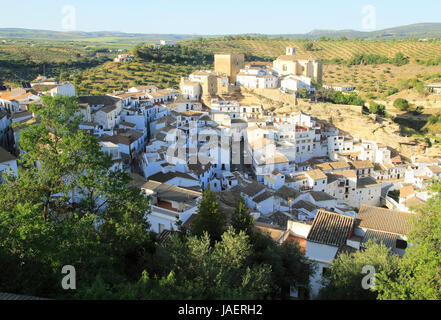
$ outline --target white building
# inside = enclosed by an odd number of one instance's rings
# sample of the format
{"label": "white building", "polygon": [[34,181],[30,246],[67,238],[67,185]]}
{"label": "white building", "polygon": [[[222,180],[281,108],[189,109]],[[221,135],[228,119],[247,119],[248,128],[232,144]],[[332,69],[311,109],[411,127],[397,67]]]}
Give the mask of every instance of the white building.
{"label": "white building", "polygon": [[199,82],[196,81],[184,80],[181,86],[181,90],[182,96],[191,101],[198,101],[201,99],[202,93],[202,88]]}
{"label": "white building", "polygon": [[175,42],[171,40],[160,40],[160,44],[163,46],[174,46],[175,44]]}
{"label": "white building", "polygon": [[146,217],[151,226],[151,230],[159,234],[164,230],[177,231],[177,221],[184,223],[193,215],[197,213],[198,202],[202,196],[201,192],[194,191],[189,189],[174,186],[154,181],[149,181],[140,187],[141,189],[146,195],[151,196],[151,213]]}
{"label": "white building", "polygon": [[319,210],[314,220],[314,222],[308,234],[306,244],[306,257],[317,263],[317,270],[310,277],[310,284],[311,288],[310,297],[315,299],[322,285],[322,281],[323,277],[328,270],[330,265],[341,249],[351,243],[350,238],[353,232],[355,220],[348,216],[323,210]]}
{"label": "white building", "polygon": [[126,54],[120,54],[113,60],[116,62],[129,62],[133,61],[134,57],[132,55]]}
{"label": "white building", "polygon": [[277,88],[279,80],[278,77],[272,74],[271,70],[268,70],[267,66],[262,65],[260,66],[247,65],[245,69],[241,69],[237,76],[236,85],[248,88],[261,88],[265,89],[270,88]]}
{"label": "white building", "polygon": [[302,76],[289,75],[281,79],[281,89],[286,92],[296,92],[305,87],[308,92],[314,91],[314,90],[311,86],[311,78],[306,77]]}
{"label": "white building", "polygon": [[332,90],[342,92],[348,92],[353,91],[355,90],[355,86],[347,84],[327,84],[323,85],[323,88]]}

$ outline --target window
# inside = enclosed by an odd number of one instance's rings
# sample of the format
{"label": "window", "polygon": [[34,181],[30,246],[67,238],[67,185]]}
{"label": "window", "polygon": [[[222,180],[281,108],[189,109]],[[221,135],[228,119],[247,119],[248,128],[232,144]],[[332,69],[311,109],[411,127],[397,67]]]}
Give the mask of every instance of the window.
{"label": "window", "polygon": [[397,239],[396,242],[396,248],[399,249],[407,249],[408,243],[407,245],[407,241],[399,239]]}
{"label": "window", "polygon": [[164,231],[165,227],[165,225],[160,223],[158,225],[158,229],[159,233],[162,233]]}

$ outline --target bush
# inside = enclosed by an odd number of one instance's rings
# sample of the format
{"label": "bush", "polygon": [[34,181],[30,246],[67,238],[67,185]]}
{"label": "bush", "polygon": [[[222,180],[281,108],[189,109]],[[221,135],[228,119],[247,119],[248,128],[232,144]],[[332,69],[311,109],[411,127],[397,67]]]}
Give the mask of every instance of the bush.
{"label": "bush", "polygon": [[381,116],[385,116],[386,114],[386,107],[383,105],[377,103],[373,101],[370,101],[369,104],[369,113],[374,114],[380,115]]}
{"label": "bush", "polygon": [[424,107],[422,106],[418,106],[413,112],[414,115],[421,115],[423,113],[424,109]]}
{"label": "bush", "polygon": [[408,110],[410,106],[408,101],[407,100],[402,98],[399,98],[395,100],[393,106],[401,110],[402,111],[406,111]]}
{"label": "bush", "polygon": [[387,57],[379,55],[373,54],[355,54],[349,61],[348,65],[358,65],[362,64],[363,65],[382,64],[389,63],[389,59]]}
{"label": "bush", "polygon": [[433,125],[434,124],[441,122],[441,115],[439,112],[438,114],[434,114],[429,117],[428,119],[428,123]]}
{"label": "bush", "polygon": [[396,66],[401,66],[405,65],[409,63],[409,58],[405,56],[404,55],[402,52],[397,52],[394,57],[390,62]]}

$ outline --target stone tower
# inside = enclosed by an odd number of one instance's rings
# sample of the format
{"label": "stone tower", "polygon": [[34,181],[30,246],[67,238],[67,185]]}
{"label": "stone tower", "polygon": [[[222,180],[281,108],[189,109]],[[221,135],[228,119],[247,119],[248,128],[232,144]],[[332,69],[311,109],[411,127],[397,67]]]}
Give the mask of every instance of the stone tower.
{"label": "stone tower", "polygon": [[235,84],[237,75],[240,71],[240,69],[244,68],[244,54],[215,54],[215,72],[218,73],[227,74],[229,78],[230,83]]}

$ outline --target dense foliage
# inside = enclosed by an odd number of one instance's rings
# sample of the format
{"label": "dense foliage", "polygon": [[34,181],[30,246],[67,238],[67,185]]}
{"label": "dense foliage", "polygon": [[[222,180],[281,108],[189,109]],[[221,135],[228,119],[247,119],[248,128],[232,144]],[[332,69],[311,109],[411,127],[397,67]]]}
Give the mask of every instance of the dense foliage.
{"label": "dense foliage", "polygon": [[[200,201],[198,218],[191,233],[182,227],[164,243],[158,243],[156,237],[148,232],[149,226],[145,218],[149,211],[149,199],[136,188],[129,188],[130,177],[125,173],[113,168],[109,157],[102,152],[96,138],[78,129],[80,118],[76,98],[58,97],[43,97],[44,106],[34,106],[32,110],[39,121],[20,130],[20,145],[22,149],[19,177],[6,176],[6,183],[0,185],[0,291],[51,298],[76,299],[258,299],[287,297],[292,284],[308,285],[311,266],[296,243],[288,243],[280,246],[266,235],[255,232],[252,226],[253,220],[243,202],[239,204],[233,219],[233,227],[227,228],[227,221],[214,194],[208,189]],[[75,266],[77,290],[63,290],[61,284],[63,276],[62,268],[67,265]]]}
{"label": "dense foliage", "polygon": [[329,300],[374,300],[378,297],[375,291],[363,288],[362,284],[363,278],[368,274],[363,272],[364,266],[373,266],[376,272],[383,272],[388,276],[392,275],[396,273],[400,258],[397,255],[391,254],[390,250],[385,245],[372,242],[367,244],[363,250],[351,254],[347,253],[343,253],[334,259],[329,270],[324,279],[324,286],[319,293],[318,299]]}
{"label": "dense foliage", "polygon": [[316,90],[315,97],[319,100],[326,102],[330,102],[336,104],[351,105],[364,106],[365,100],[360,97],[356,92],[348,93],[350,94],[344,93],[330,89],[318,88],[320,89]]}
{"label": "dense foliage", "polygon": [[441,238],[441,196],[439,192],[441,191],[441,183],[437,181],[432,186],[433,197],[423,206],[415,208],[416,213],[412,220],[413,228],[408,237],[411,244],[400,264],[398,273],[392,277],[382,271],[378,276],[376,283],[380,299],[433,300],[441,300],[441,278],[440,274],[441,266],[441,252],[440,248]]}
{"label": "dense foliage", "polygon": [[378,54],[357,54],[353,55],[351,59],[348,62],[349,65],[369,65],[388,64],[392,64],[396,66],[401,66],[405,65],[409,63],[409,58],[405,56],[402,52],[397,52],[392,59]]}
{"label": "dense foliage", "polygon": [[61,290],[61,269],[65,264],[76,267],[78,282],[87,287],[98,274],[112,282],[124,281],[133,277],[132,262],[150,247],[151,237],[147,231],[149,227],[145,217],[149,210],[149,200],[137,189],[128,188],[129,176],[120,170],[111,170],[111,159],[101,151],[97,139],[78,129],[78,107],[74,98],[60,97],[43,97],[44,106],[33,106],[32,111],[36,114],[37,122],[20,130],[21,166],[18,178],[6,177],[8,182],[0,185],[0,270],[9,270],[1,274],[0,291],[29,294],[46,297],[71,297],[70,292]]}
{"label": "dense foliage", "polygon": [[140,45],[135,48],[134,52],[136,57],[146,62],[175,63],[179,64],[202,65],[212,65],[214,62],[214,58],[211,52],[206,52],[187,46],[176,45],[172,46],[162,46],[159,48],[155,48],[152,46],[144,46]]}
{"label": "dense foliage", "polygon": [[405,99],[401,98],[399,98],[394,101],[393,106],[401,110],[402,111],[408,111],[410,107],[410,106],[409,102]]}
{"label": "dense foliage", "polygon": [[385,116],[386,114],[386,107],[383,105],[379,104],[374,101],[370,101],[369,104],[368,112],[372,114],[376,114],[381,116]]}

